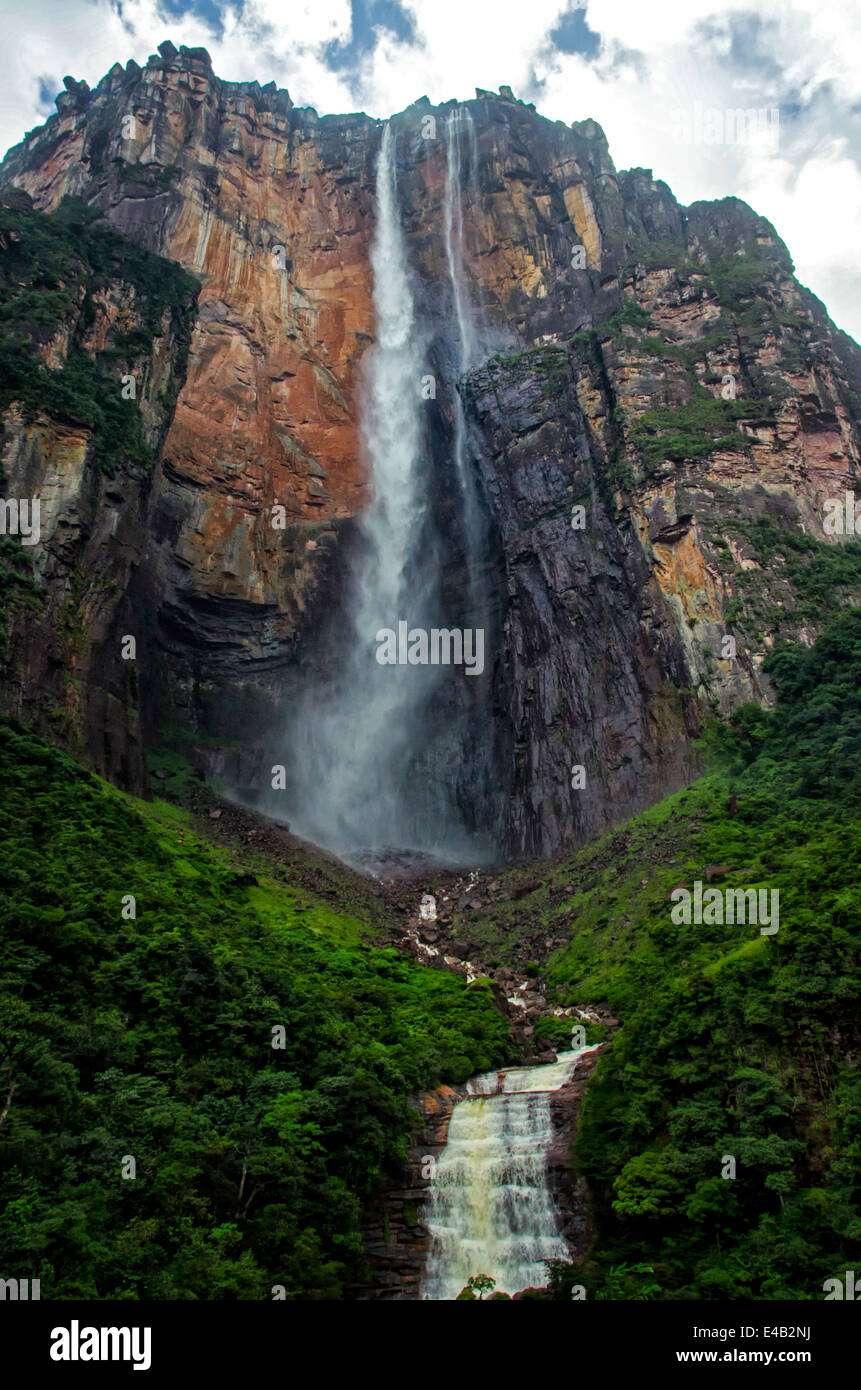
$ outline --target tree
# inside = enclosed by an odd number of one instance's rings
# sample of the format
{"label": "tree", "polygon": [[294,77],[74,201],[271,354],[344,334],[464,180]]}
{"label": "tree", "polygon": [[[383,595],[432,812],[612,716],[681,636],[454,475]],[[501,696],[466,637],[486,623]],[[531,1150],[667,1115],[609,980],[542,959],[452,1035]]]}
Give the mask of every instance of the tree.
{"label": "tree", "polygon": [[471,1295],[474,1299],[477,1293],[480,1302],[484,1297],[485,1293],[489,1293],[494,1290],[496,1283],[495,1279],[485,1274],[479,1274],[469,1278],[465,1288],[457,1298],[462,1299],[468,1299]]}

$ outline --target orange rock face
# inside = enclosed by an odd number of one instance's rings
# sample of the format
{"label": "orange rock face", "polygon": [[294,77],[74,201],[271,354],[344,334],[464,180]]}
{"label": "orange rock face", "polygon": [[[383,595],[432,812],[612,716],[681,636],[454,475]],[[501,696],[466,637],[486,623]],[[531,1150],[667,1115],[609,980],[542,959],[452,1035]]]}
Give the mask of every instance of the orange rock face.
{"label": "orange rock face", "polygon": [[186,380],[164,450],[166,488],[186,516],[174,550],[186,590],[290,609],[291,586],[271,508],[281,505],[288,520],[312,534],[361,506],[365,491],[356,406],[356,379],[373,327],[368,249],[373,201],[364,168],[327,167],[312,119],[299,128],[286,96],[218,82],[202,58],[155,62],[142,71],[114,69],[99,90],[102,148],[94,151],[93,112],[60,111],[50,152],[16,174],[16,184],[31,194],[38,209],[52,210],[67,193],[94,195],[112,224],[197,275],[202,285]]}

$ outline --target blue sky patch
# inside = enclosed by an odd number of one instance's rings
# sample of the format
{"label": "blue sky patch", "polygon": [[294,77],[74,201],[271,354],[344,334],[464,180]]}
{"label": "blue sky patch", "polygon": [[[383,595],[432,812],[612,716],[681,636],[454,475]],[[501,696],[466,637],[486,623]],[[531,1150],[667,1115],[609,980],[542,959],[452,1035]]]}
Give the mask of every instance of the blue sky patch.
{"label": "blue sky patch", "polygon": [[600,35],[589,28],[583,8],[578,7],[568,11],[561,19],[558,25],[549,35],[550,42],[562,52],[570,54],[578,53],[588,57],[594,57],[600,49],[601,42]]}
{"label": "blue sky patch", "polygon": [[415,26],[412,19],[395,0],[351,0],[351,36],[348,41],[334,40],[327,44],[324,57],[326,65],[330,70],[342,72],[357,68],[362,59],[372,53],[378,41],[375,29],[384,28],[404,43],[413,44],[416,38]]}
{"label": "blue sky patch", "polygon": [[[223,26],[222,22],[221,5],[215,0],[161,0],[164,10],[172,17],[179,19],[187,15],[191,15],[205,21],[213,26],[220,34]],[[241,12],[244,4],[244,0],[234,0],[233,8]]]}

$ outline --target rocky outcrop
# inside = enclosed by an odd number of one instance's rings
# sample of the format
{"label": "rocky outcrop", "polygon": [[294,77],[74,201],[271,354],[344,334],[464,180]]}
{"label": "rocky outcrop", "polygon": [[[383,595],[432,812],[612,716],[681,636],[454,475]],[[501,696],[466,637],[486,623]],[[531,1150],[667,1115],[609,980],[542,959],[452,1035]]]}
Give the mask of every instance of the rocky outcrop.
{"label": "rocky outcrop", "polygon": [[[665,595],[629,519],[608,494],[600,464],[607,445],[579,407],[575,360],[562,349],[538,349],[511,363],[493,364],[471,376],[466,389],[486,447],[481,461],[504,555],[510,600],[505,609],[496,699],[510,714],[500,738],[499,763],[510,773],[503,793],[512,801],[505,842],[509,855],[550,853],[572,832],[583,841],[607,828],[619,805],[638,810],[659,798],[666,786],[690,780],[695,764],[686,735],[698,731],[697,706],[689,686],[684,646]],[[585,527],[575,531],[571,526],[573,505],[584,506]]]}
{"label": "rocky outcrop", "polygon": [[589,1217],[590,1209],[590,1193],[585,1179],[575,1171],[572,1158],[583,1100],[590,1079],[604,1050],[603,1046],[584,1057],[567,1083],[551,1094],[550,1103],[554,1134],[554,1140],[547,1154],[548,1181],[560,1218],[561,1233],[569,1248],[571,1261],[578,1263],[584,1260],[593,1238]]}
{"label": "rocky outcrop", "polygon": [[[357,445],[354,376],[372,330],[367,249],[372,213],[368,139],[353,138],[375,127],[366,117],[319,123],[313,111],[297,116],[285,91],[219,82],[204,51],[163,47],[144,68],[116,65],[92,93],[60,96],[58,115],[7,159],[3,178],[32,193],[37,208],[51,210],[67,195],[81,195],[124,235],[195,272],[202,282],[186,382],[164,449],[164,463],[150,524],[146,595],[157,621],[152,654],[144,666],[150,697],[167,720],[212,733],[259,725],[261,701],[270,713],[280,694],[272,664],[283,667],[325,572],[336,518],[351,515],[361,503],[365,479]],[[218,703],[208,698],[215,685],[233,684],[229,730],[219,727]]]}
{"label": "rocky outcrop", "polygon": [[[463,718],[463,754],[453,760],[457,799],[507,856],[552,854],[566,839],[592,836],[691,778],[697,766],[693,743],[704,714],[771,697],[761,666],[778,630],[810,640],[816,618],[784,623],[794,597],[780,566],[766,563],[750,527],[762,516],[794,536],[824,540],[823,501],[853,487],[858,468],[861,354],[794,278],[787,251],[770,225],[734,199],[683,209],[648,169],[617,173],[597,124],[549,122],[507,92],[478,94],[462,123],[464,276],[481,348],[476,366],[459,382],[451,280],[443,236],[447,124],[457,108],[420,101],[396,117],[398,181],[428,373],[436,383],[424,416],[429,492],[443,546],[447,621],[470,624],[452,448],[458,393],[467,419],[469,464],[480,483],[488,538],[480,572],[487,600],[488,676],[481,692],[455,682],[435,718]],[[143,512],[130,497],[113,502],[140,543],[131,602],[140,613],[142,734],[151,743],[163,727],[181,731],[199,762],[252,797],[260,790],[273,739],[299,686],[325,677],[338,652],[327,648],[325,618],[338,608],[368,476],[359,436],[363,355],[374,334],[370,245],[374,221],[373,177],[381,124],[363,115],[319,117],[276,88],[218,80],[205,52],[164,44],[144,67],[116,65],[94,90],[70,80],[53,117],[6,156],[0,183],[27,192],[42,211],[74,195],[135,244],[177,262],[201,281],[187,371]],[[18,678],[20,708],[35,704],[45,671],[32,665]],[[470,744],[490,728],[490,766],[477,766]],[[32,486],[49,483],[49,465],[33,444]],[[131,769],[112,754],[95,762],[128,782]],[[117,573],[113,592],[118,625],[129,574]],[[6,450],[25,451],[12,412]],[[55,446],[71,456],[80,445],[66,437]]]}
{"label": "rocky outcrop", "polygon": [[3,678],[0,682],[0,709],[66,746],[112,780],[140,791],[148,785],[140,713],[137,648],[146,620],[135,601],[136,576],[148,550],[160,452],[184,373],[198,285],[177,268],[74,215],[57,225],[31,212],[26,199],[11,197],[0,211],[4,313],[7,330],[0,402],[3,408],[2,493],[18,503],[38,498],[38,545],[8,534],[0,545],[0,591],[3,597]]}
{"label": "rocky outcrop", "polygon": [[445,1145],[451,1112],[466,1089],[441,1086],[416,1098],[413,1104],[416,1120],[400,1182],[388,1187],[369,1203],[363,1223],[364,1250],[372,1278],[368,1284],[354,1291],[358,1298],[391,1301],[418,1300],[421,1292],[421,1280],[425,1267],[431,1239],[426,1220],[430,1186],[430,1174]]}

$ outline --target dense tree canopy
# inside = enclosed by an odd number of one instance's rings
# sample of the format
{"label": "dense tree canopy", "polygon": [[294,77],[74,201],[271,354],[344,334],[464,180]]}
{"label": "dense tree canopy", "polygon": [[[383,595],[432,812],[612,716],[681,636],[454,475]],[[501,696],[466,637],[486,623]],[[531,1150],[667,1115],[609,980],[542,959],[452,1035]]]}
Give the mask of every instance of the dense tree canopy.
{"label": "dense tree canopy", "polygon": [[[323,905],[301,912],[291,891],[245,874],[195,840],[184,813],[166,805],[146,809],[11,724],[0,726],[0,831],[4,844],[0,899],[0,1091],[15,1086],[1,1133],[0,1266],[9,1276],[41,1278],[44,1297],[261,1298],[281,1284],[290,1296],[338,1297],[362,1274],[358,1221],[362,1201],[403,1153],[411,1117],[407,1099],[421,1087],[460,1080],[506,1059],[507,1025],[481,989],[375,946],[363,924]],[[273,1028],[283,1027],[284,1048],[273,1048]],[[122,916],[128,897],[134,896],[136,917]],[[126,1159],[134,1159],[135,1177],[122,1176]]]}

